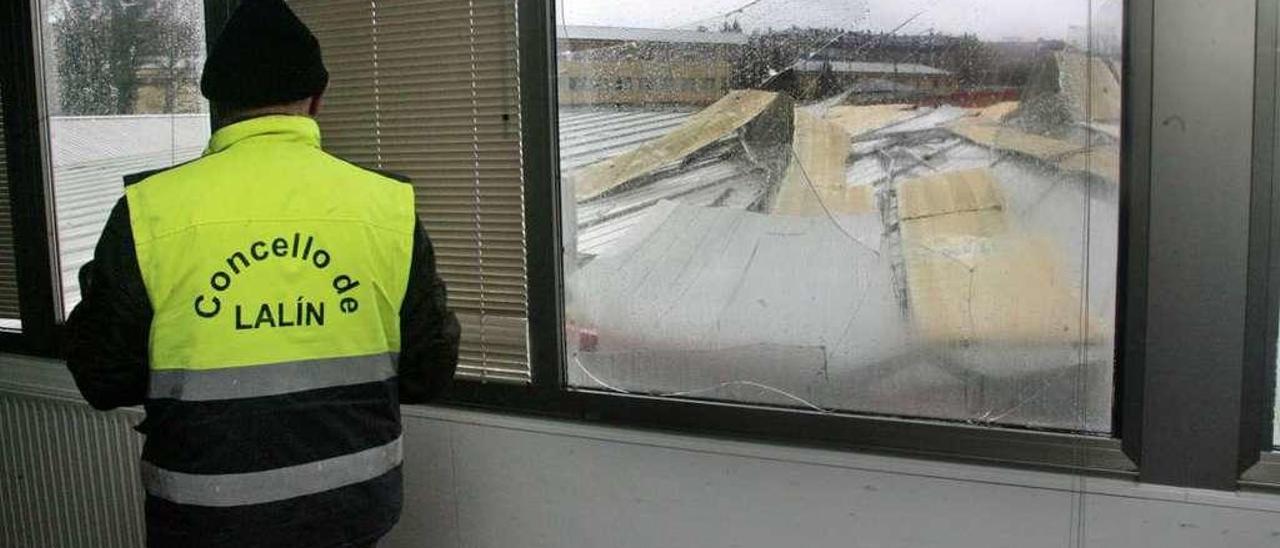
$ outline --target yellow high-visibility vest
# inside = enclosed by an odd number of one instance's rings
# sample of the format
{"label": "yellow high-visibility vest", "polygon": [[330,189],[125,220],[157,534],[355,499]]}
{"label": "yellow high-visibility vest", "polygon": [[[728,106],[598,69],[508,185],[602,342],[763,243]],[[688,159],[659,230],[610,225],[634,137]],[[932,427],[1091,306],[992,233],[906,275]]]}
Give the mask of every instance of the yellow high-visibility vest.
{"label": "yellow high-visibility vest", "polygon": [[[416,219],[413,187],[322,152],[318,125],[308,117],[269,116],[238,123],[216,131],[202,159],[149,176],[125,189],[140,270],[154,313],[150,337],[151,400],[191,406],[253,398],[288,398],[296,394],[394,380],[396,354],[400,347],[400,309],[407,288]],[[324,460],[292,462],[290,449],[264,450],[264,468],[228,474],[193,474],[174,469],[185,463],[144,462],[144,477],[149,493],[175,503],[208,506],[234,506],[266,503],[333,489],[372,479],[400,465],[399,417],[381,427],[381,439],[357,451],[327,455]],[[207,430],[202,439],[154,439],[156,444],[215,444],[236,434]],[[391,410],[353,419],[353,423],[387,421],[396,413],[393,394],[386,399]]]}
{"label": "yellow high-visibility vest", "polygon": [[204,159],[155,175],[125,189],[140,268],[154,311],[150,357],[153,370],[210,370],[303,360],[394,352],[399,348],[399,310],[407,285],[415,217],[413,188],[325,154],[319,148],[319,129],[310,118],[270,116],[237,123],[216,133]]}

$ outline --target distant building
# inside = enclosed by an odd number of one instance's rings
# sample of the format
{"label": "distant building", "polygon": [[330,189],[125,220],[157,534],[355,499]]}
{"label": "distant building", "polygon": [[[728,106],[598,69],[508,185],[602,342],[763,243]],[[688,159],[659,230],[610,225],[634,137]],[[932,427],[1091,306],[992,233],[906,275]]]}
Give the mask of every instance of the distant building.
{"label": "distant building", "polygon": [[841,89],[853,89],[858,92],[870,93],[915,91],[936,94],[948,93],[957,89],[958,83],[953,74],[947,71],[925,65],[912,63],[839,61],[822,61],[813,60],[797,63],[793,68],[796,73],[798,89],[803,90],[816,88],[823,73],[830,68],[835,84]]}
{"label": "distant building", "polygon": [[708,105],[721,98],[727,90],[733,61],[749,41],[745,34],[676,30],[585,26],[567,26],[558,28],[558,70],[560,103],[566,105],[600,104],[619,105]]}
{"label": "distant building", "polygon": [[144,60],[137,69],[138,83],[132,114],[187,113],[207,112],[207,105],[201,95],[199,84],[200,68],[203,64],[203,59],[166,59],[158,57]]}
{"label": "distant building", "polygon": [[625,43],[693,44],[710,45],[745,46],[748,42],[748,36],[739,32],[726,33],[686,30],[567,25],[558,27],[557,38],[562,50],[567,49],[578,51],[614,46]]}

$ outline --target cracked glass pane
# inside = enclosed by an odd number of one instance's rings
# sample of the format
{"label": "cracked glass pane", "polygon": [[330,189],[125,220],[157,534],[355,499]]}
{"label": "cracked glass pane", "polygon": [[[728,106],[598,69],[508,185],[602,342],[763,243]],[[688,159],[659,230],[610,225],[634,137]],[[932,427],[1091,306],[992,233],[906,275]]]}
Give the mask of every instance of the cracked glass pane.
{"label": "cracked glass pane", "polygon": [[560,0],[556,28],[569,381],[579,389],[747,403],[830,413],[877,414],[1094,433],[1110,433],[1120,166],[1122,1],[1116,0],[742,0],[620,2]]}
{"label": "cracked glass pane", "polygon": [[89,261],[110,212],[123,193],[123,176],[174,165],[199,157],[210,133],[207,103],[199,93],[199,77],[205,54],[204,10],[200,0],[41,0],[40,48],[43,55],[43,91],[48,136],[64,310],[71,311],[80,300],[78,272]]}

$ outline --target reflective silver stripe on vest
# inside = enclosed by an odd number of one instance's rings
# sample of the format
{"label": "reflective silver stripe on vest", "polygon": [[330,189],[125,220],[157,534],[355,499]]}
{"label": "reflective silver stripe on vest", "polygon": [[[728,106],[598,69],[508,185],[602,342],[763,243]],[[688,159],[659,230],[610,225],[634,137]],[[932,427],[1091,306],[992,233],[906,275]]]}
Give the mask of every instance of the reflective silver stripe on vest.
{"label": "reflective silver stripe on vest", "polygon": [[236,399],[279,395],[319,389],[383,381],[396,376],[397,355],[392,353],[292,362],[253,366],[206,370],[152,370],[150,377],[149,397],[153,399],[175,399],[185,401],[202,401]]}
{"label": "reflective silver stripe on vest", "polygon": [[141,465],[141,473],[146,490],[152,495],[175,503],[212,507],[230,507],[274,502],[323,492],[374,479],[391,471],[402,463],[402,437],[389,444],[355,453],[305,464],[252,473],[205,475],[183,473],[166,470],[144,461]]}

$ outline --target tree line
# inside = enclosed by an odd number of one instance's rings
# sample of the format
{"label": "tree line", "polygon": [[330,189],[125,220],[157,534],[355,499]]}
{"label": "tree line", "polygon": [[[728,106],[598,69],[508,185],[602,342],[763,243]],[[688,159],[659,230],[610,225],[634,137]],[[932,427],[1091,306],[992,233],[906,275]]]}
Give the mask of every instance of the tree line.
{"label": "tree line", "polygon": [[204,44],[200,4],[191,0],[55,0],[46,12],[52,34],[53,62],[56,74],[59,106],[64,115],[116,115],[140,113],[139,94],[144,86],[157,87],[163,95],[161,109],[166,113],[196,110],[195,101],[183,99],[196,90]]}
{"label": "tree line", "polygon": [[[954,76],[956,84],[962,88],[985,86],[1020,86],[1025,80],[1025,74],[1016,72],[1030,67],[1012,67],[989,45],[971,35],[956,36],[935,34],[909,36],[817,28],[792,28],[752,33],[747,44],[734,59],[730,85],[734,89],[748,88],[785,90],[805,99],[826,97],[840,91],[841,85],[830,63],[841,61],[891,62],[920,64],[947,71]],[[793,76],[785,70],[801,60],[823,63],[812,87],[798,90]]]}

